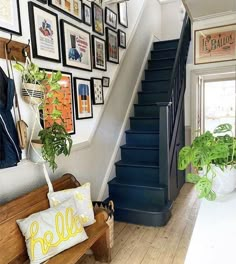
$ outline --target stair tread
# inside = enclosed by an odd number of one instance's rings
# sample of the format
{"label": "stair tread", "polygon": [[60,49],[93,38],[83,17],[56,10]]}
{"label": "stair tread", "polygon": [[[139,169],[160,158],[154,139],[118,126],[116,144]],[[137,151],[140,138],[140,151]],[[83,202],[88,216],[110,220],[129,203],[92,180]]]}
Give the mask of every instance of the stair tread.
{"label": "stair tread", "polygon": [[136,106],[141,106],[143,107],[148,106],[157,106],[157,107],[159,106],[155,103],[146,103],[142,104],[138,103],[133,105]]}
{"label": "stair tread", "polygon": [[159,43],[164,43],[175,42],[179,41],[179,39],[173,39],[169,40],[156,41],[153,43],[161,44]]}
{"label": "stair tread", "polygon": [[161,119],[158,117],[149,117],[151,116],[145,117],[141,117],[139,116],[137,117],[133,116],[135,117],[130,117],[130,119],[137,120],[143,120],[143,119],[147,120],[151,120],[155,119],[156,120]]}
{"label": "stair tread", "polygon": [[[169,70],[173,69],[173,66],[167,66],[169,67],[165,66],[167,67],[163,67],[159,66],[161,67],[150,68],[146,69],[150,71],[165,70]],[[150,61],[152,61],[151,59]]]}
{"label": "stair tread", "polygon": [[151,150],[159,150],[159,147],[157,146],[148,146],[142,145],[144,146],[140,145],[142,146],[137,146],[125,144],[126,145],[122,145],[121,148],[130,149],[136,149]]}
{"label": "stair tread", "polygon": [[156,163],[152,162],[148,162],[144,161],[146,162],[138,161],[125,161],[121,160],[115,163],[116,165],[125,166],[143,167],[146,167],[159,168],[159,167]]}
{"label": "stair tread", "polygon": [[157,50],[153,50],[150,52],[155,53],[159,52],[168,51],[177,50],[177,47],[173,47],[169,48],[162,48]]}
{"label": "stair tread", "polygon": [[131,130],[126,130],[126,133],[143,134],[159,134],[159,131],[157,130],[135,130],[129,129]]}
{"label": "stair tread", "polygon": [[167,188],[167,186],[159,184],[157,186],[153,186],[153,184],[151,185],[135,184],[119,182],[119,180],[115,178],[110,181],[109,180],[109,184],[118,185],[125,187],[139,188],[143,188],[153,190],[162,190],[166,188]]}
{"label": "stair tread", "polygon": [[137,92],[140,94],[166,94],[169,92],[167,91],[154,91],[150,90],[152,91],[143,91]]}
{"label": "stair tread", "polygon": [[171,57],[169,57],[154,59],[149,60],[151,61],[155,61],[168,60],[175,60],[175,56]]}
{"label": "stair tread", "polygon": [[143,83],[158,82],[163,82],[166,81],[164,82],[171,80],[169,79],[165,79],[167,80],[142,80]]}

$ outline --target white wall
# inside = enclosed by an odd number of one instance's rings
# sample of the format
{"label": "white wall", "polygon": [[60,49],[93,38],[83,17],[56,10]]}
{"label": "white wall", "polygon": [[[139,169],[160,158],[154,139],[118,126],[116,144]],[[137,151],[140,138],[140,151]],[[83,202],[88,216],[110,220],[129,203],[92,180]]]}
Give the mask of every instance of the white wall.
{"label": "white wall", "polygon": [[[132,0],[128,2],[129,26],[127,30],[128,49],[125,51],[120,49],[120,57],[121,63],[119,66],[108,63],[108,73],[96,71],[90,73],[79,70],[72,70],[69,68],[63,67],[59,64],[51,63],[47,68],[59,69],[71,72],[75,76],[86,78],[95,77],[107,76],[111,77],[111,87],[105,91],[105,106],[95,106],[93,119],[82,120],[76,121],[77,134],[73,137],[74,141],[77,145],[74,149],[69,158],[60,157],[58,161],[59,167],[55,174],[50,176],[52,179],[56,178],[67,172],[73,173],[78,179],[82,183],[86,181],[91,181],[93,198],[96,199],[101,187],[104,175],[118,137],[135,84],[136,79],[141,65],[146,52],[148,42],[154,33],[161,40],[161,11],[160,4],[155,0]],[[3,203],[20,195],[36,187],[41,185],[45,182],[42,169],[39,165],[35,165],[25,159],[16,168],[0,170],[0,203]],[[13,39],[26,42],[29,37],[29,31],[27,9],[27,0],[20,0],[22,19],[23,36]],[[28,107],[21,102],[23,109],[23,118],[30,123],[30,119]],[[60,18],[64,18],[73,22],[73,20],[57,12]],[[35,60],[40,66],[44,66],[45,61]],[[20,85],[20,79],[18,75],[17,84],[18,92]],[[90,28],[80,23],[79,26],[89,30]],[[8,34],[0,33],[0,37],[8,37]],[[4,61],[0,59],[0,65],[4,67]],[[135,34],[133,40],[131,41],[134,32]],[[116,5],[110,6],[115,9]],[[140,19],[140,23],[136,24]],[[137,25],[137,31],[135,31]]]}

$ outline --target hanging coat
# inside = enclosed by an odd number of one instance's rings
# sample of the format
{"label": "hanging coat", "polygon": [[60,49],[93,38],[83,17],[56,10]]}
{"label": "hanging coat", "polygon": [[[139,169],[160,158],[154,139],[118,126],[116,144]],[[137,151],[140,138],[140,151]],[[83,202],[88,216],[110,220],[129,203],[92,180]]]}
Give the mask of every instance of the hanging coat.
{"label": "hanging coat", "polygon": [[0,66],[0,168],[5,168],[9,167],[16,166],[21,159],[21,150],[19,146],[19,142],[17,133],[13,118],[11,112],[13,106],[13,102],[15,91],[14,81],[6,76],[5,72],[4,72]]}

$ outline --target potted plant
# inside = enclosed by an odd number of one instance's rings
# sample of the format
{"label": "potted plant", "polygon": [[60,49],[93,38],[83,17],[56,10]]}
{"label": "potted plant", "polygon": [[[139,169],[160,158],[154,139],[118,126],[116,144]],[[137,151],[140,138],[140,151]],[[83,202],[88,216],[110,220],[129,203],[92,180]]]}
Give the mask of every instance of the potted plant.
{"label": "potted plant", "polygon": [[232,132],[232,126],[229,124],[221,124],[214,129],[213,133],[208,131],[195,138],[190,146],[186,146],[181,149],[178,160],[178,170],[185,170],[190,164],[195,172],[187,174],[187,181],[194,183],[196,189],[199,193],[199,198],[205,198],[208,200],[215,200],[217,195],[229,193],[235,189],[236,185],[236,154],[235,156],[236,148],[236,140]]}
{"label": "potted plant", "polygon": [[[62,114],[58,107],[60,103],[57,98],[57,94],[61,88],[59,82],[62,75],[60,71],[52,73],[50,78],[44,70],[40,70],[38,66],[30,61],[25,66],[17,62],[14,66],[15,69],[21,72],[23,83],[36,85],[40,86],[40,90],[42,91],[42,95],[38,97],[38,93],[30,91],[28,94],[29,99],[28,101],[31,105],[33,110],[35,109],[32,105],[38,104],[35,113],[35,118],[30,139],[30,146],[29,150],[31,154],[31,160],[38,163],[47,161],[53,171],[57,168],[56,157],[63,153],[67,157],[70,153],[72,145],[72,141],[71,136],[67,132],[64,125],[64,121],[62,118]],[[38,134],[39,139],[33,139],[33,134],[37,120],[40,128]],[[45,120],[50,119],[51,123],[49,127],[42,128],[40,120],[41,119]],[[47,104],[50,104],[52,110],[48,111]],[[36,96],[36,100],[31,98]],[[39,118],[39,112],[41,113]]]}

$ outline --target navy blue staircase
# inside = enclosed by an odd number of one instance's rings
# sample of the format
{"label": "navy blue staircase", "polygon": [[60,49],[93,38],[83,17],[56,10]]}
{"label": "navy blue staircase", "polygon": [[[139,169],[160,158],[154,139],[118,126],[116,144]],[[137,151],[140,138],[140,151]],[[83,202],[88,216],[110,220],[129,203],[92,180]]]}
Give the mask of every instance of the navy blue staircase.
{"label": "navy blue staircase", "polygon": [[145,79],[142,83],[142,90],[138,94],[138,104],[134,104],[134,116],[130,118],[130,130],[126,130],[126,144],[121,147],[121,155],[122,159],[115,164],[116,168],[116,176],[113,180],[109,182],[109,196],[114,202],[116,207],[115,214],[115,220],[122,221],[153,226],[161,226],[166,224],[170,217],[171,202],[168,201],[168,186],[159,183],[159,157],[160,153],[159,146],[159,132],[160,128],[159,115],[159,109],[156,102],[166,102],[170,87],[170,80],[173,68],[177,48],[178,44],[178,40],[173,40],[154,43],[154,49],[151,53],[151,58],[148,64],[148,68],[145,72]]}

